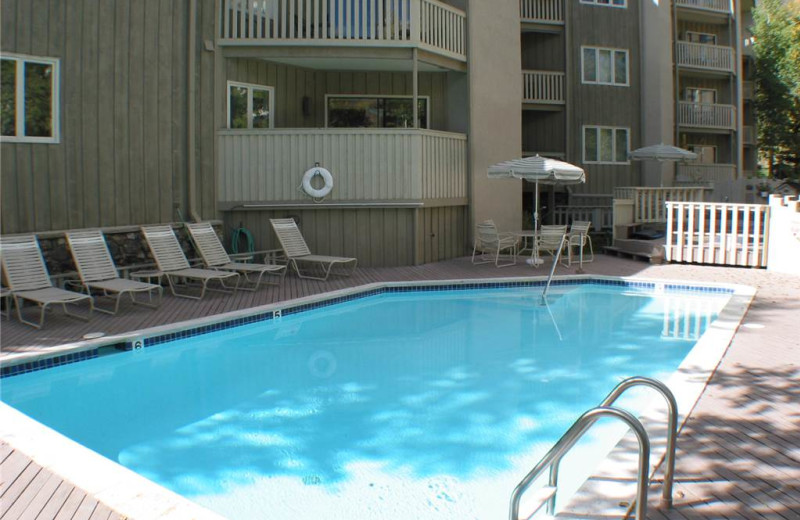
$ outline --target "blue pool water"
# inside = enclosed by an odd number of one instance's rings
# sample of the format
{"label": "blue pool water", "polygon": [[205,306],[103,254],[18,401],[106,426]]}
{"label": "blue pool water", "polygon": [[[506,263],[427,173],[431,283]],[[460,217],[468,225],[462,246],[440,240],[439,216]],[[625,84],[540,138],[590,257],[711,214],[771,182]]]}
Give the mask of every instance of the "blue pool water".
{"label": "blue pool water", "polygon": [[[542,288],[474,290],[383,294],[250,325],[3,379],[2,400],[41,422],[158,483],[232,519],[352,519],[385,518],[503,519],[511,489],[582,412],[596,404],[624,377],[638,375],[665,378],[674,371],[729,297],[695,292],[654,295],[640,290],[586,284],[555,288],[548,307],[538,305]],[[596,435],[570,470],[588,474],[604,452]],[[639,406],[635,395],[624,406]]]}

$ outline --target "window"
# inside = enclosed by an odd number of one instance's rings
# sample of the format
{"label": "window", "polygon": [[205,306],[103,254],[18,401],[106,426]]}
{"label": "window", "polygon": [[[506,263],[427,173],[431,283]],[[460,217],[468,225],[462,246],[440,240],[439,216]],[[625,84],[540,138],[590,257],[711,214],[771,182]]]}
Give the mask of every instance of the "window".
{"label": "window", "polygon": [[[334,128],[338,127],[347,128],[413,128],[413,98],[409,96],[392,96],[376,97],[341,95],[327,95],[326,100],[326,126]],[[420,128],[428,128],[428,119],[429,97],[418,97],[417,111]]]}
{"label": "window", "polygon": [[685,101],[696,103],[705,103],[712,104],[716,103],[716,90],[703,88],[689,87],[685,89]]}
{"label": "window", "polygon": [[0,123],[2,140],[9,142],[31,142],[54,143],[59,142],[59,60],[55,59],[9,55],[4,54],[0,60]]}
{"label": "window", "polygon": [[272,115],[274,111],[274,88],[266,86],[233,82],[228,82],[228,127],[232,129],[257,129],[274,127],[274,119]]}
{"label": "window", "polygon": [[705,44],[716,45],[716,35],[714,34],[690,31],[686,31],[685,36],[685,41],[696,43]]}
{"label": "window", "polygon": [[716,146],[704,145],[688,145],[688,150],[693,152],[697,154],[697,159],[695,162],[703,164],[712,164],[716,163]]}
{"label": "window", "polygon": [[582,47],[582,75],[583,83],[625,86],[629,86],[628,79],[628,50],[623,50],[606,48]]}
{"label": "window", "polygon": [[581,3],[585,4],[589,4],[599,6],[613,7],[624,8],[627,6],[627,0],[580,0]]}
{"label": "window", "polygon": [[584,146],[583,163],[628,164],[629,140],[629,129],[620,127],[583,126],[583,132]]}

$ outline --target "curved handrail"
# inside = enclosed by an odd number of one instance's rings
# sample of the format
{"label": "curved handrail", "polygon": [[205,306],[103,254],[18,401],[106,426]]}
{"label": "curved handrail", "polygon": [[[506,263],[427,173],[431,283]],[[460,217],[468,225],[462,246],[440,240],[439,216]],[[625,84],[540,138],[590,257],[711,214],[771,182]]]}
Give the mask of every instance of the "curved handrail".
{"label": "curved handrail", "polygon": [[554,257],[553,263],[544,289],[542,295],[541,300],[542,304],[546,304],[546,296],[550,286],[552,278],[561,254],[567,234],[563,234],[561,238],[560,245]]}
{"label": "curved handrail", "polygon": [[[557,477],[557,466],[563,456],[599,418],[605,416],[614,417],[623,421],[633,430],[639,442],[639,465],[637,473],[636,520],[645,520],[647,505],[647,479],[649,467],[650,445],[647,433],[637,418],[628,412],[617,408],[600,406],[583,413],[577,420],[539,462],[520,482],[514,490],[511,497],[509,515],[510,520],[518,520],[520,500],[522,495],[534,480],[539,477],[547,467],[551,467],[551,484],[553,476]],[[552,513],[555,503],[555,494],[550,498],[549,508]],[[556,468],[554,473],[552,468]]]}
{"label": "curved handrail", "polygon": [[672,507],[672,496],[675,462],[677,432],[678,410],[677,403],[673,394],[665,384],[658,380],[641,376],[635,376],[626,379],[619,383],[599,405],[605,407],[610,406],[629,388],[640,385],[648,386],[658,391],[666,399],[668,407],[668,427],[667,436],[666,467],[664,473],[664,483],[662,491],[662,504],[668,508]]}

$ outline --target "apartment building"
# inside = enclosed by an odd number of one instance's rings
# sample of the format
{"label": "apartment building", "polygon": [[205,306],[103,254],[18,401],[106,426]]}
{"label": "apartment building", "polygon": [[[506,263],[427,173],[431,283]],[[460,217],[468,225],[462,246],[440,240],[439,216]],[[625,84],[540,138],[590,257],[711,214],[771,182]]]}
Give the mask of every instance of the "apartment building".
{"label": "apartment building", "polygon": [[[746,28],[751,24],[752,1],[709,0],[675,0],[663,3],[622,0],[522,0],[523,146],[525,153],[555,156],[583,166],[587,171],[587,185],[573,188],[570,194],[551,194],[550,207],[572,204],[605,204],[613,195],[614,188],[624,186],[715,185],[719,193],[730,193],[722,185],[754,170],[757,159],[753,108],[752,55]],[[673,144],[697,152],[699,160],[690,164],[632,163],[626,158],[629,150],[658,143]]]}
{"label": "apartment building", "polygon": [[[470,249],[473,224],[490,217],[503,229],[520,229],[530,187],[516,180],[488,180],[488,165],[532,152],[561,158],[585,167],[589,181],[569,194],[552,192],[549,206],[606,200],[616,187],[707,178],[694,171],[667,171],[673,166],[629,164],[628,150],[661,141],[691,146],[701,153],[708,172],[723,165],[730,176],[740,175],[744,159],[755,157],[741,115],[749,116],[741,67],[741,16],[717,8],[720,0],[676,0],[674,5],[626,0],[127,0],[82,2],[3,0],[0,22],[4,100],[1,157],[2,233],[44,232],[83,227],[115,228],[181,220],[222,219],[226,231],[243,226],[253,232],[259,250],[277,247],[268,219],[294,216],[315,252],[358,257],[362,266],[418,264],[463,255]],[[672,55],[673,39],[690,54]],[[330,190],[316,170],[330,171]],[[717,70],[725,58],[729,70]]]}

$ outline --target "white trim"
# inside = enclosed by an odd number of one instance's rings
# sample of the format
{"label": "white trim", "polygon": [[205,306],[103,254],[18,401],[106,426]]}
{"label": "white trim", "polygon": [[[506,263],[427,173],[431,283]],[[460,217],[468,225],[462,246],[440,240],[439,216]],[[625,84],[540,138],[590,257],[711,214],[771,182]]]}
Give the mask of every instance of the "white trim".
{"label": "white trim", "polygon": [[[582,84],[593,85],[602,85],[622,87],[630,87],[630,53],[629,49],[605,47],[600,47],[587,45],[580,48],[581,80]],[[599,51],[610,51],[612,56],[611,62],[611,82],[604,82],[599,80],[600,74],[599,55]],[[590,81],[585,78],[584,58],[584,52],[587,48],[595,51],[595,81]],[[625,83],[618,83],[614,81],[616,64],[615,57],[615,52],[624,52],[625,56]]]}
{"label": "white trim", "polygon": [[[691,43],[710,45],[717,45],[717,35],[713,33],[709,33],[698,31],[693,31],[687,30],[684,34],[684,41]],[[699,40],[692,40],[689,35],[704,36],[710,36],[713,38],[713,42],[704,42]]]}
{"label": "white trim", "polygon": [[[688,86],[684,88],[684,101],[695,103],[709,103],[702,100],[702,92],[713,92],[713,101],[710,102],[710,104],[717,104],[717,89],[713,88]],[[695,91],[699,93],[700,100],[695,101],[688,95],[689,91]]]}
{"label": "white trim", "polygon": [[591,6],[602,7],[609,7],[623,9],[627,9],[627,0],[623,0],[623,4],[619,5],[613,4],[614,0],[610,0],[606,3],[601,3],[597,0],[580,0],[580,3]]}
{"label": "white trim", "polygon": [[[16,63],[15,108],[16,117],[15,126],[16,136],[0,136],[0,141],[11,143],[38,143],[51,144],[60,143],[60,59],[12,53],[2,53],[0,59],[13,61]],[[47,137],[28,136],[24,135],[25,129],[25,80],[24,63],[35,63],[48,65],[52,66],[51,83],[51,136]]]}
{"label": "white trim", "polygon": [[[631,160],[627,159],[630,152],[630,142],[631,134],[630,127],[594,125],[583,125],[581,128],[581,135],[582,163],[587,164],[624,165],[629,165]],[[626,158],[625,162],[619,161],[586,160],[586,129],[595,129],[597,137],[597,156],[599,159],[600,151],[600,147],[599,130],[608,129],[612,130],[612,158],[616,155],[616,137],[618,129],[626,131]]]}
{"label": "white trim", "polygon": [[267,91],[269,94],[269,128],[274,128],[275,122],[275,87],[266,85],[247,83],[229,80],[226,89],[226,128],[232,129],[230,125],[231,121],[231,87],[245,88],[247,91],[247,129],[253,129],[253,91],[258,90]]}
{"label": "white trim", "polygon": [[[328,128],[328,101],[330,97],[339,98],[379,99],[393,98],[394,99],[400,98],[413,100],[413,95],[389,95],[367,94],[325,94],[324,101],[324,122],[325,128]],[[431,123],[430,116],[431,96],[427,95],[423,96],[420,95],[416,98],[426,100],[425,111],[425,116],[428,127],[424,128],[420,127],[420,129],[430,130]],[[404,131],[411,128],[403,128]],[[387,127],[378,127],[382,129]],[[392,128],[388,128],[389,130],[393,130]]]}

